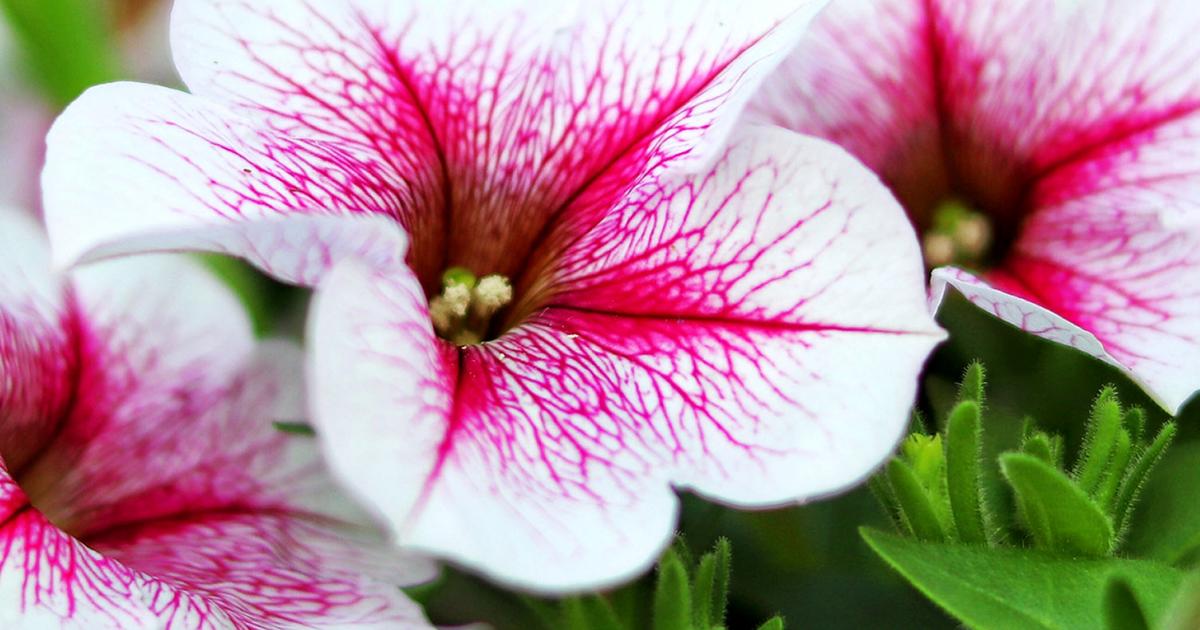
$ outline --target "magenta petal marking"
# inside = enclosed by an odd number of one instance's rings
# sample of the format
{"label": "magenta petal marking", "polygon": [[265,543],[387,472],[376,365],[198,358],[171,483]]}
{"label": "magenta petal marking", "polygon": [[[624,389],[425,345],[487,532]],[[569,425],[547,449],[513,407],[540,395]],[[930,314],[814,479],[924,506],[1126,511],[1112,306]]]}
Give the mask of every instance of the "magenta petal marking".
{"label": "magenta petal marking", "polygon": [[[691,0],[668,2],[573,2],[566,8],[534,2],[499,3],[274,2],[266,5],[235,0],[179,2],[174,13],[173,39],[181,72],[199,99],[172,98],[129,84],[95,90],[64,114],[51,137],[45,188],[57,258],[68,263],[148,249],[207,248],[245,256],[284,279],[312,284],[330,265],[301,264],[305,249],[329,250],[328,260],[362,252],[358,242],[324,234],[284,251],[258,225],[239,234],[218,227],[282,215],[384,215],[397,221],[414,239],[410,261],[427,287],[451,263],[513,275],[562,222],[597,221],[596,212],[622,191],[632,174],[653,164],[696,170],[712,158],[756,84],[782,57],[823,1],[811,0],[794,6],[763,0],[741,4]],[[72,176],[82,170],[97,176],[84,188]],[[678,15],[705,16],[680,29]],[[368,249],[372,261],[394,253]],[[90,209],[86,217],[75,214],[84,201]],[[112,155],[114,146],[128,147],[127,155]]]}
{"label": "magenta petal marking", "polygon": [[[402,541],[456,559],[526,588],[558,590],[610,584],[646,567],[668,536],[676,506],[670,485],[689,487],[731,504],[762,506],[822,495],[860,480],[892,447],[902,429],[919,365],[941,337],[926,308],[919,255],[899,209],[873,176],[832,145],[786,133],[752,129],[738,136],[710,174],[646,180],[566,255],[547,308],[493,342],[461,349],[457,362],[433,335],[416,280],[354,266],[341,267],[320,290],[311,332],[316,410],[334,468],[399,529]],[[865,379],[866,366],[914,378]],[[855,308],[869,295],[881,309]]]}
{"label": "magenta petal marking", "polygon": [[105,558],[59,530],[28,504],[28,499],[5,470],[0,473],[0,626],[7,628],[61,627],[82,630],[93,628],[99,629],[152,628],[153,617],[142,603],[135,573],[122,565]]}
{"label": "magenta petal marking", "polygon": [[1034,333],[1082,349],[1122,368],[1168,410],[1177,411],[1200,385],[1200,283],[1197,184],[1200,180],[1200,72],[1200,44],[1192,35],[1200,26],[1200,5],[1184,0],[1147,3],[1094,0],[843,0],[821,15],[799,48],[768,83],[752,108],[755,116],[839,142],[877,171],[905,204],[918,227],[930,224],[929,209],[947,197],[958,197],[988,213],[1007,247],[995,268],[978,278],[951,269],[934,274],[935,304],[948,283],[991,312]]}
{"label": "magenta petal marking", "polygon": [[298,517],[266,513],[214,513],[173,521],[162,521],[114,532],[92,543],[105,554],[142,572],[140,586],[145,590],[148,607],[170,628],[216,628],[229,626],[252,628],[429,628],[421,611],[394,586],[364,579],[355,566],[354,556],[363,554],[336,531]]}
{"label": "magenta petal marking", "polygon": [[[401,177],[379,164],[364,160],[350,148],[256,129],[222,106],[171,90],[135,84],[114,84],[91,89],[58,120],[48,139],[49,155],[43,177],[47,208],[64,209],[46,213],[56,260],[65,264],[140,251],[205,250],[243,256],[287,281],[314,284],[333,262],[351,254],[383,265],[403,258],[405,243],[395,226],[402,209],[418,205]],[[78,172],[88,172],[90,184],[81,187]],[[71,208],[86,208],[87,215],[75,215]]]}
{"label": "magenta petal marking", "polygon": [[49,254],[44,235],[28,215],[19,210],[0,206],[0,405],[3,421],[0,425],[0,450],[7,465],[19,470],[54,432],[69,400],[76,364],[75,350],[70,337],[72,322],[62,283],[49,272]]}

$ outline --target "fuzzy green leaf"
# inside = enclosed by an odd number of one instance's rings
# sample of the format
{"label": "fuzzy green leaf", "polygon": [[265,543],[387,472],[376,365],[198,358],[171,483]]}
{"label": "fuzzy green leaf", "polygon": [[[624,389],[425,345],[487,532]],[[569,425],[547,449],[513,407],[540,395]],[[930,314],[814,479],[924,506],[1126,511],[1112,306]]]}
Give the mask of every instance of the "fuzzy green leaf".
{"label": "fuzzy green leaf", "polygon": [[1113,543],[1113,527],[1107,515],[1062,472],[1036,457],[1021,453],[1007,453],[1000,456],[1001,470],[1014,492],[1014,497],[1036,546],[1051,551],[1074,555],[1103,556],[1111,552]]}
{"label": "fuzzy green leaf", "polygon": [[900,508],[885,474],[880,473],[871,476],[868,481],[869,490],[882,507],[889,520],[898,533],[907,531],[900,513]]}
{"label": "fuzzy green leaf", "polygon": [[691,630],[692,616],[692,606],[688,574],[683,562],[673,550],[665,555],[659,565],[657,582],[654,595],[653,614],[653,630]]}
{"label": "fuzzy green leaf", "polygon": [[717,541],[715,549],[701,557],[694,580],[693,597],[694,617],[697,628],[708,628],[723,624],[727,602],[729,577],[731,562],[731,545],[727,539],[722,538]]}
{"label": "fuzzy green leaf", "polygon": [[974,402],[977,406],[982,407],[985,400],[985,382],[986,370],[981,362],[975,361],[966,368],[958,390],[958,401],[962,402],[967,401]]}
{"label": "fuzzy green leaf", "polygon": [[1040,460],[1053,467],[1057,465],[1057,460],[1053,443],[1052,438],[1046,434],[1040,431],[1034,431],[1026,437],[1022,445],[1022,452],[1030,455]]}
{"label": "fuzzy green leaf", "polygon": [[958,404],[949,417],[946,432],[946,463],[948,495],[956,530],[961,541],[968,543],[988,543],[987,530],[981,509],[982,501],[980,485],[981,429],[980,406],[971,399]]}
{"label": "fuzzy green leaf", "polygon": [[1109,463],[1095,495],[1096,502],[1111,518],[1117,491],[1126,474],[1126,470],[1132,455],[1132,442],[1128,432],[1123,427],[1118,432]]}
{"label": "fuzzy green leaf", "polygon": [[912,535],[921,540],[930,541],[945,541],[946,532],[929,497],[913,469],[901,459],[893,458],[887,466],[888,479],[900,509],[901,517]]}
{"label": "fuzzy green leaf", "polygon": [[1146,423],[1146,415],[1144,410],[1139,407],[1134,407],[1127,410],[1123,418],[1122,424],[1130,436],[1132,444],[1139,445],[1144,436]]}
{"label": "fuzzy green leaf", "polygon": [[1089,495],[1093,495],[1106,469],[1116,442],[1118,433],[1121,429],[1124,415],[1113,389],[1107,388],[1102,392],[1093,406],[1086,433],[1081,456],[1074,475],[1080,488]]}
{"label": "fuzzy green leaf", "polygon": [[1113,511],[1117,534],[1122,537],[1127,530],[1132,514],[1133,508],[1140,492],[1151,472],[1161,459],[1174,437],[1177,429],[1173,422],[1165,423],[1155,438],[1140,454],[1138,458],[1132,465],[1118,492]]}
{"label": "fuzzy green leaf", "polygon": [[785,624],[782,617],[776,616],[763,623],[757,630],[785,630]]}
{"label": "fuzzy green leaf", "polygon": [[865,528],[860,533],[872,549],[927,597],[969,627],[979,630],[1061,630],[1104,627],[1104,592],[1110,576],[1116,574],[1124,576],[1154,624],[1158,624],[1184,579],[1184,572],[1159,563],[1115,558],[1077,559],[1054,556],[1033,550],[1011,549],[990,549],[975,545],[924,543]]}
{"label": "fuzzy green leaf", "polygon": [[1105,630],[1149,630],[1149,625],[1142,609],[1128,582],[1119,577],[1111,577],[1105,589],[1104,606]]}

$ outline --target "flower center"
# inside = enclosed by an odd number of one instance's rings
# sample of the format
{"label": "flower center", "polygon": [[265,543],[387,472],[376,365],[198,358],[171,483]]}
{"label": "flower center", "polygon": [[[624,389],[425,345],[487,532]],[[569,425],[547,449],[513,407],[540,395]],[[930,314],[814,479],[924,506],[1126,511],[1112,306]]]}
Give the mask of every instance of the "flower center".
{"label": "flower center", "polygon": [[992,223],[986,215],[975,210],[959,199],[950,198],[937,205],[933,212],[931,224],[923,236],[922,247],[927,267],[932,268],[948,265],[955,265],[970,269],[981,269],[988,265],[993,248],[994,232]]}
{"label": "flower center", "polygon": [[464,346],[482,343],[487,337],[493,316],[513,301],[513,288],[507,277],[499,275],[489,275],[478,279],[470,270],[460,267],[452,267],[442,274],[442,292],[430,300],[430,314],[434,329],[440,337],[459,346]]}

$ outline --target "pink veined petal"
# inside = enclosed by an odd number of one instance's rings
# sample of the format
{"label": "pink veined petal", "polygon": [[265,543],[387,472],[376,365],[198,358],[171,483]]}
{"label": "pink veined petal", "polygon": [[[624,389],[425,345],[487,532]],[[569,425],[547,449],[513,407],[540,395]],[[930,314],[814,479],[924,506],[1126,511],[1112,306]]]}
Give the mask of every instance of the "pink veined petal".
{"label": "pink veined petal", "polygon": [[21,210],[0,206],[0,408],[3,412],[3,421],[0,425],[0,450],[11,470],[20,470],[56,430],[69,402],[76,368],[76,348],[73,337],[73,324],[63,283],[50,272],[49,252],[43,233],[30,216]]}
{"label": "pink veined petal", "polygon": [[57,262],[62,265],[142,251],[207,250],[242,256],[286,281],[314,284],[333,261],[352,255],[382,264],[403,259],[406,242],[394,223],[401,210],[417,204],[403,179],[382,165],[367,161],[346,146],[259,130],[218,104],[164,88],[129,83],[103,86],[90,90],[63,114],[49,133],[47,165],[43,173],[47,222]]}
{"label": "pink veined petal", "polygon": [[1010,279],[1017,294],[1053,311],[1094,335],[1103,346],[1109,361],[1122,368],[1168,410],[1176,413],[1200,386],[1200,231],[1185,222],[1200,216],[1200,201],[1194,193],[1200,183],[1200,155],[1195,148],[1200,137],[1200,116],[1192,116],[1131,137],[1042,180],[1033,194],[1037,210],[1028,220],[1003,269],[998,289],[1008,289],[1002,278]]}
{"label": "pink veined petal", "polygon": [[923,207],[935,201],[947,184],[943,170],[937,87],[933,76],[936,47],[929,42],[928,3],[921,0],[839,0],[830,4],[815,20],[796,49],[765,82],[748,107],[747,119],[769,122],[834,141],[876,171],[908,207]]}
{"label": "pink veined petal", "polygon": [[677,505],[669,486],[688,487],[724,502],[746,506],[782,504],[828,494],[858,481],[885,457],[902,431],[920,364],[942,336],[926,310],[919,254],[901,211],[875,178],[834,146],[780,131],[753,129],[739,135],[711,173],[643,183],[567,257],[550,307],[496,341],[457,352],[434,338],[417,281],[355,265],[342,266],[319,291],[311,334],[315,413],[333,468],[398,529],[401,542],[448,557],[525,588],[553,592],[612,584],[647,567],[669,536]]}
{"label": "pink veined petal", "polygon": [[125,630],[137,628],[168,630],[323,628],[429,628],[419,609],[390,584],[372,581],[358,571],[363,550],[327,524],[281,513],[202,512],[177,521],[161,521],[110,531],[85,545],[51,524],[29,501],[8,475],[3,472],[0,489],[0,625],[14,630],[52,628],[87,630]]}
{"label": "pink veined petal", "polygon": [[829,7],[752,107],[754,116],[838,141],[878,171],[908,207],[918,225],[928,221],[922,213],[947,194],[965,195],[1014,232],[1012,250],[996,271],[984,276],[992,286],[985,291],[960,273],[945,272],[934,280],[938,293],[949,282],[1006,320],[1085,350],[1125,370],[1169,410],[1177,410],[1197,388],[1196,350],[1200,334],[1196,303],[1196,230],[1200,215],[1194,192],[1200,172],[1195,143],[1200,131],[1200,43],[1192,35],[1200,25],[1200,5],[1185,0],[1148,3],[1125,0],[966,0],[847,0]]}
{"label": "pink veined petal", "polygon": [[53,441],[21,476],[22,485],[40,508],[66,530],[81,535],[147,519],[210,509],[319,509],[307,497],[330,494],[329,487],[308,488],[322,479],[323,467],[304,440],[275,430],[271,421],[298,421],[305,416],[299,376],[291,366],[301,364],[298,348],[276,344],[257,351],[244,313],[232,294],[199,265],[179,257],[154,256],[103,263],[78,271],[72,277],[80,324],[81,371],[72,409]]}
{"label": "pink veined petal", "polygon": [[284,514],[216,512],[113,530],[91,543],[96,549],[142,572],[139,583],[144,590],[148,606],[167,628],[194,629],[242,628],[251,629],[318,628],[410,629],[430,627],[419,607],[406,598],[394,585],[367,579],[357,570],[356,557],[365,552],[348,542],[341,533],[316,521]]}
{"label": "pink veined petal", "polygon": [[106,558],[62,532],[30,505],[27,497],[5,470],[0,472],[0,627],[22,630],[37,630],[48,627],[81,630],[118,630],[159,627],[147,607],[140,601],[141,593],[137,574],[119,563]]}
{"label": "pink veined petal", "polygon": [[5,472],[0,479],[0,623],[4,628],[171,628],[430,627],[395,585],[429,580],[435,569],[426,559],[390,553],[357,508],[338,498],[311,440],[276,431],[271,420],[298,421],[306,411],[298,370],[303,363],[298,347],[278,342],[256,349],[245,317],[233,296],[201,267],[183,258],[159,256],[100,263],[70,276],[82,361],[71,412],[54,438],[20,474],[22,489]]}
{"label": "pink veined petal", "polygon": [[1190,70],[1200,59],[1200,46],[1190,34],[1200,25],[1200,6],[1186,0],[1148,3],[1126,0],[847,0],[833,4],[813,25],[802,44],[767,83],[751,107],[753,117],[837,141],[883,176],[910,208],[923,208],[945,194],[952,182],[963,192],[995,199],[996,211],[1018,212],[1024,182],[1041,177],[1141,130],[1196,113],[1200,105],[1200,77]]}
{"label": "pink veined petal", "polygon": [[[737,7],[709,0],[574,2],[566,8],[537,2],[395,3],[366,0],[320,3],[295,0],[265,4],[237,0],[178,3],[174,16],[173,37],[180,72],[196,94],[229,104],[230,110],[153,95],[132,86],[101,88],[68,110],[52,135],[46,182],[56,256],[66,262],[149,248],[209,248],[245,256],[285,279],[311,283],[313,274],[293,270],[295,253],[270,252],[255,236],[189,232],[271,215],[368,213],[392,216],[415,237],[410,262],[427,285],[450,264],[512,275],[565,214],[594,215],[620,194],[628,179],[649,163],[673,162],[678,168],[697,168],[710,159],[757,82],[777,63],[824,0],[810,0],[794,5],[759,0]],[[334,246],[323,236],[314,241],[339,257],[356,245]],[[74,173],[104,173],[83,190]],[[86,194],[90,220],[72,208]],[[114,155],[114,145],[131,149]]]}
{"label": "pink veined petal", "polygon": [[[429,550],[525,588],[554,592],[616,583],[648,567],[669,536],[677,507],[666,483],[644,484],[636,500],[625,500],[620,513],[598,501],[543,503],[535,486],[511,485],[500,450],[459,432],[451,419],[456,397],[475,396],[465,388],[481,386],[491,365],[473,364],[456,393],[459,368],[457,350],[434,337],[420,284],[408,270],[377,271],[348,260],[336,269],[318,291],[310,333],[313,345],[309,362],[315,420],[331,467],[381,518],[392,525],[402,545]],[[458,459],[491,461],[496,465],[472,469],[465,480]],[[469,410],[472,431],[488,420]],[[494,429],[515,429],[501,414]]]}

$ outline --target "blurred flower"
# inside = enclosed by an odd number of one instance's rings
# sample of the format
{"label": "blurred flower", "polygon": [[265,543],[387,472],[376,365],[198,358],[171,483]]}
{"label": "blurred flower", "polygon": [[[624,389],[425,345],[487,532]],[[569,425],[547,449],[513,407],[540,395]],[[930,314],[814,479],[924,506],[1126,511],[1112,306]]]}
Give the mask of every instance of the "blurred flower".
{"label": "blurred flower", "polygon": [[832,4],[752,106],[753,116],[838,142],[878,172],[898,196],[924,237],[928,265],[958,264],[933,271],[933,305],[939,304],[949,285],[989,312],[1036,335],[1081,349],[1124,370],[1167,409],[1175,412],[1200,385],[1200,71],[1200,4],[1190,0],[844,0]]}
{"label": "blurred flower", "polygon": [[64,264],[147,250],[198,248],[240,255],[293,283],[321,284],[311,335],[316,424],[333,466],[396,530],[402,543],[436,552],[519,586],[546,590],[587,588],[622,580],[649,566],[670,535],[678,505],[671,484],[740,506],[768,506],[826,495],[858,482],[891,451],[905,425],[920,365],[941,336],[927,310],[918,249],[901,210],[873,176],[836,147],[777,129],[733,126],[753,88],[792,45],[820,2],[782,8],[776,2],[581,2],[339,3],[185,1],[176,3],[173,44],[181,73],[196,96],[130,83],[94,89],[68,110],[52,131],[45,183],[57,258]]}
{"label": "blurred flower", "polygon": [[5,170],[0,179],[0,204],[23,208],[39,208],[40,202],[37,188],[38,172],[41,168],[45,133],[53,120],[52,114],[47,112],[37,97],[20,79],[15,47],[7,30],[0,24],[0,160]]}
{"label": "blurred flower", "polygon": [[[234,298],[201,269],[180,258],[155,257],[107,263],[75,273],[65,283],[51,277],[45,240],[29,217],[0,208],[0,539],[0,627],[9,628],[427,627],[419,610],[390,583],[365,578],[362,571],[374,570],[369,529],[349,524],[324,473],[310,439],[290,436],[272,427],[272,419],[293,420],[303,412],[295,347],[283,344],[256,345]],[[394,578],[427,579],[431,566],[408,559],[391,568]]]}
{"label": "blurred flower", "polygon": [[[55,116],[55,109],[37,89],[31,76],[35,68],[23,67],[30,51],[22,51],[13,38],[8,25],[0,22],[0,163],[4,163],[5,171],[0,180],[0,205],[24,209],[40,214],[41,200],[38,178],[44,159],[46,134]],[[164,26],[170,3],[159,0],[117,0],[110,5],[113,15],[114,37],[121,48],[128,76],[146,80],[169,81],[175,79]]]}

